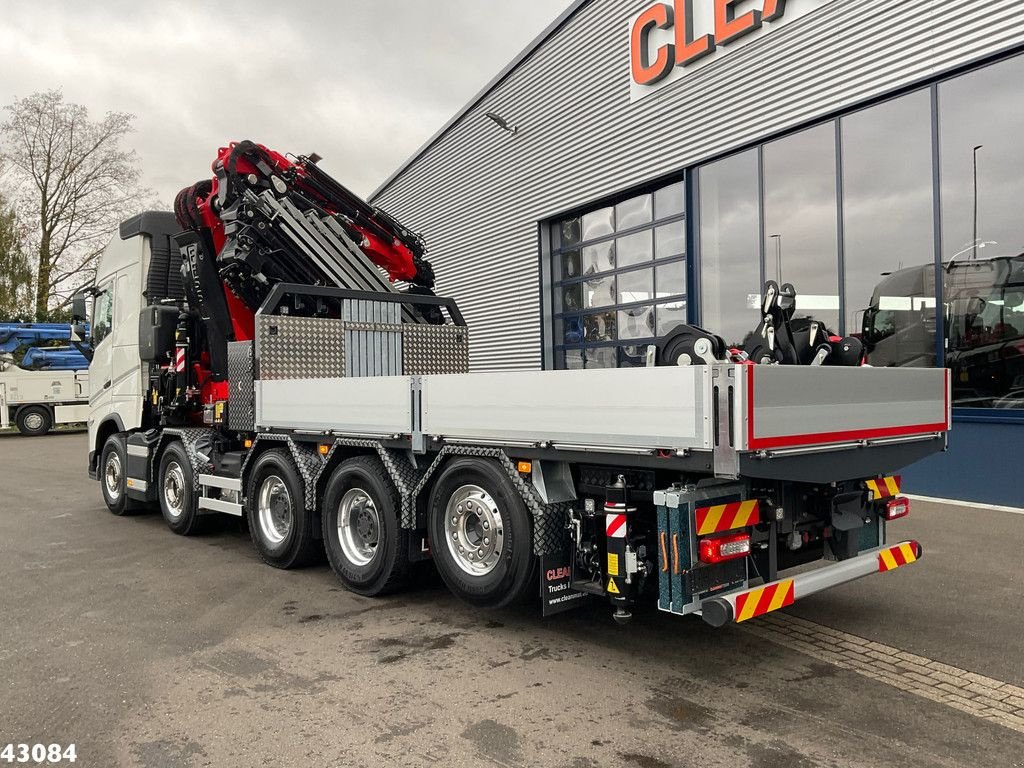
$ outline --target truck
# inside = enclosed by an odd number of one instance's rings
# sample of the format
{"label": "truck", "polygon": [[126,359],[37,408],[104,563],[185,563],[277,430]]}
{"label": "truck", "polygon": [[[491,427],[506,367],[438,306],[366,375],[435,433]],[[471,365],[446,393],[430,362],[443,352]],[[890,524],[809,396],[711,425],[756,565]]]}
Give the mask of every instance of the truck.
{"label": "truck", "polygon": [[872,365],[898,367],[936,364],[936,296],[940,295],[942,320],[940,344],[952,378],[952,401],[955,406],[1007,409],[1020,407],[1024,398],[1024,253],[991,257],[954,259],[944,262],[938,270],[933,263],[905,268],[885,276],[874,289],[863,319],[862,336]]}
{"label": "truck", "polygon": [[[54,425],[86,422],[88,415],[88,360],[82,350],[88,351],[75,336],[71,326],[66,323],[11,323],[0,323],[0,428],[9,428],[13,423],[24,436],[39,436],[47,434]],[[68,341],[69,345],[60,345],[62,341]]]}
{"label": "truck", "polygon": [[859,366],[860,354],[816,323],[792,324],[794,288],[767,284],[754,338],[757,352],[727,348],[720,336],[683,324],[647,350],[645,365],[622,369],[469,372],[470,328],[454,299],[436,295],[423,238],[349,191],[318,167],[318,155],[286,157],[247,140],[220,149],[212,177],[181,191],[171,212],[145,212],[124,222],[99,259],[95,285],[74,300],[75,318],[93,317],[88,469],[111,513],[122,515],[157,505],[173,533],[193,535],[215,514],[243,517],[261,560],[284,570],[326,558],[344,588],[371,597],[398,590],[430,562],[455,596],[483,609],[536,600],[548,616],[594,601],[607,603],[616,622],[627,623],[638,605],[695,616],[716,627],[750,620],[832,586],[915,563],[922,555],[921,543],[890,534],[911,505],[901,494],[899,468],[944,448],[951,419],[947,371]]}

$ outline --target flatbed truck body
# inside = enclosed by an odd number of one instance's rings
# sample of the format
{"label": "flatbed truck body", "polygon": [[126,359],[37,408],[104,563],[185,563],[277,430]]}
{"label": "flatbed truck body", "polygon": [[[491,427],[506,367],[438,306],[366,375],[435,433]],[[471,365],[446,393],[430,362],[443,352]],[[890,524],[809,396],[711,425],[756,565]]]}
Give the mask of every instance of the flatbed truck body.
{"label": "flatbed truck body", "polygon": [[[157,505],[172,532],[189,535],[215,513],[244,517],[260,558],[278,568],[299,567],[325,556],[344,587],[370,597],[399,589],[429,560],[453,594],[477,606],[493,608],[540,597],[546,616],[601,599],[624,624],[638,604],[701,617],[713,626],[745,621],[837,584],[911,564],[922,556],[921,544],[891,535],[890,526],[909,511],[897,470],[945,447],[950,415],[948,371],[822,364],[835,349],[851,347],[811,326],[808,356],[787,341],[794,289],[773,287],[789,306],[766,301],[756,364],[702,329],[686,326],[670,365],[664,349],[649,349],[648,367],[610,370],[469,373],[470,330],[454,301],[423,290],[398,291],[382,274],[433,284],[420,239],[379,210],[369,208],[315,168],[315,158],[290,161],[248,141],[220,150],[215,179],[184,190],[171,214],[147,213],[125,222],[98,262],[93,317],[94,356],[90,368],[89,471],[115,515]],[[299,272],[313,276],[305,283],[283,278]]]}

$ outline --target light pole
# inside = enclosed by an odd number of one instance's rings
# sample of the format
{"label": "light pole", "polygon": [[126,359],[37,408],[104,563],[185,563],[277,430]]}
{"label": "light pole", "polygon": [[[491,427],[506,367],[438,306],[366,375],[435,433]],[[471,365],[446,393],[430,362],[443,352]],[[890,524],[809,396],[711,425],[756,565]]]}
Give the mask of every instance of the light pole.
{"label": "light pole", "polygon": [[775,241],[775,247],[777,280],[781,285],[782,279],[781,241],[782,234],[772,234],[768,236]]}
{"label": "light pole", "polygon": [[977,162],[978,152],[984,145],[976,145],[973,149],[973,246],[972,259],[976,261],[977,257],[978,229],[978,179]]}

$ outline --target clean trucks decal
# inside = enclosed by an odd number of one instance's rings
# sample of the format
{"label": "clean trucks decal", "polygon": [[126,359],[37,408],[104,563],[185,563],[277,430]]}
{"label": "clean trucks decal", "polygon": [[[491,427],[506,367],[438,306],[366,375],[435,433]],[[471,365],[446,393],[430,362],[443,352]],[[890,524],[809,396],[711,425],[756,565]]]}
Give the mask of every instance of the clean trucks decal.
{"label": "clean trucks decal", "polygon": [[636,101],[683,77],[720,56],[757,38],[826,4],[832,0],[674,0],[674,2],[655,2],[630,20],[630,99]]}

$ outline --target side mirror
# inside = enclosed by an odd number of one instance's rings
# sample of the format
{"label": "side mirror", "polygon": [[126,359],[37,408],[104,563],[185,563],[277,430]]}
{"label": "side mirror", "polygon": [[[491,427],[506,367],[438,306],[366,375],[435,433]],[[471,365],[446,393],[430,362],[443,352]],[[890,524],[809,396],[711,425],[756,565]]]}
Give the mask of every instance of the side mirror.
{"label": "side mirror", "polygon": [[87,301],[85,291],[79,291],[72,297],[72,319],[77,323],[86,323],[88,319]]}

